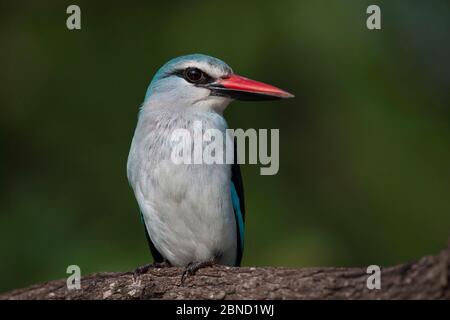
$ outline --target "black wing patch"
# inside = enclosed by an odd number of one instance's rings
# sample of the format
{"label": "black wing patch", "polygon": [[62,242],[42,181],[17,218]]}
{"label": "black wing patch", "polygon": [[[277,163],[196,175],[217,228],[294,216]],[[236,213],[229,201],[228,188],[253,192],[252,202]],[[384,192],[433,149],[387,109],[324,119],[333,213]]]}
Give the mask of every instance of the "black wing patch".
{"label": "black wing patch", "polygon": [[152,255],[155,263],[160,263],[164,262],[164,258],[156,248],[152,242],[145,224],[144,218],[143,217],[141,212],[141,218],[145,231],[146,238]]}

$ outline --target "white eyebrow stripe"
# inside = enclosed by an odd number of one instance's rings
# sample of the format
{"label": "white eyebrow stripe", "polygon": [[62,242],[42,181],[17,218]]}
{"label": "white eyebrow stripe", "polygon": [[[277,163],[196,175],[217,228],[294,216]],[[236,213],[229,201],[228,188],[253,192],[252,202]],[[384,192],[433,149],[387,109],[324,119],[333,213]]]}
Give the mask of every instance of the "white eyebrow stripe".
{"label": "white eyebrow stripe", "polygon": [[189,67],[197,68],[208,74],[210,76],[216,79],[219,78],[223,77],[233,72],[231,71],[233,70],[226,70],[228,69],[221,66],[219,66],[213,65],[207,62],[192,60],[187,60],[189,61],[184,61],[177,66],[177,68],[181,69],[185,69]]}

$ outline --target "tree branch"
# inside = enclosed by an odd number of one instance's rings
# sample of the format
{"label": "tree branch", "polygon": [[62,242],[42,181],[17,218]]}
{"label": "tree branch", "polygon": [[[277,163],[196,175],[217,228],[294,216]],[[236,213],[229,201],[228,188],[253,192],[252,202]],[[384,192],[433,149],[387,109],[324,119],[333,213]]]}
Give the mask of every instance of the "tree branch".
{"label": "tree branch", "polygon": [[219,266],[201,269],[193,276],[187,278],[184,284],[180,286],[180,280],[183,269],[170,267],[164,268],[151,268],[147,273],[134,278],[132,272],[122,273],[97,273],[81,278],[81,290],[67,290],[66,280],[53,281],[0,294],[0,300],[9,299],[450,299],[449,273],[450,267],[450,249],[448,248],[437,255],[422,257],[419,261],[381,269],[381,289],[367,290],[366,282],[369,276],[364,268],[274,268],[270,267],[258,268],[234,268]]}

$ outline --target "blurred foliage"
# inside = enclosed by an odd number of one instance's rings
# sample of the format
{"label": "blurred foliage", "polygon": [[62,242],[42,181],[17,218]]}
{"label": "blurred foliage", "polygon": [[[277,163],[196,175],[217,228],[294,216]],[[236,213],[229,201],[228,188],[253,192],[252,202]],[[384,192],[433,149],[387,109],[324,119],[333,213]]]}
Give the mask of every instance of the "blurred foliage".
{"label": "blurred foliage", "polygon": [[[128,270],[151,261],[134,196],[127,183],[125,167],[138,109],[150,79],[159,66],[175,56],[197,52],[213,55],[229,63],[238,73],[277,85],[297,95],[296,99],[282,102],[252,103],[234,102],[225,114],[231,128],[280,128],[280,170],[277,176],[259,176],[259,166],[243,166],[247,206],[246,246],[243,265],[308,266],[348,266],[398,263],[436,252],[445,246],[450,232],[450,6],[448,1],[376,1],[382,8],[382,31],[368,31],[366,25],[368,1],[233,1],[172,1],[166,4],[77,1],[2,1],[0,5],[0,253],[0,291],[65,276],[68,264],[80,265],[83,273]],[[82,31],[68,31],[65,26],[67,5],[80,4],[82,12]]]}

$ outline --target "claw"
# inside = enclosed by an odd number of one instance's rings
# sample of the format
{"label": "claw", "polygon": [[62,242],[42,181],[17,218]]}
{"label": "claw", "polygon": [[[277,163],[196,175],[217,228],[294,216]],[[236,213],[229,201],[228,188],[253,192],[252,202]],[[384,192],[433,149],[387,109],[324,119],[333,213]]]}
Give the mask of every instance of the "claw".
{"label": "claw", "polygon": [[190,276],[193,276],[199,269],[207,267],[212,266],[215,264],[214,260],[207,260],[209,261],[197,262],[192,262],[187,265],[184,270],[181,277],[181,285],[184,285],[185,280]]}

